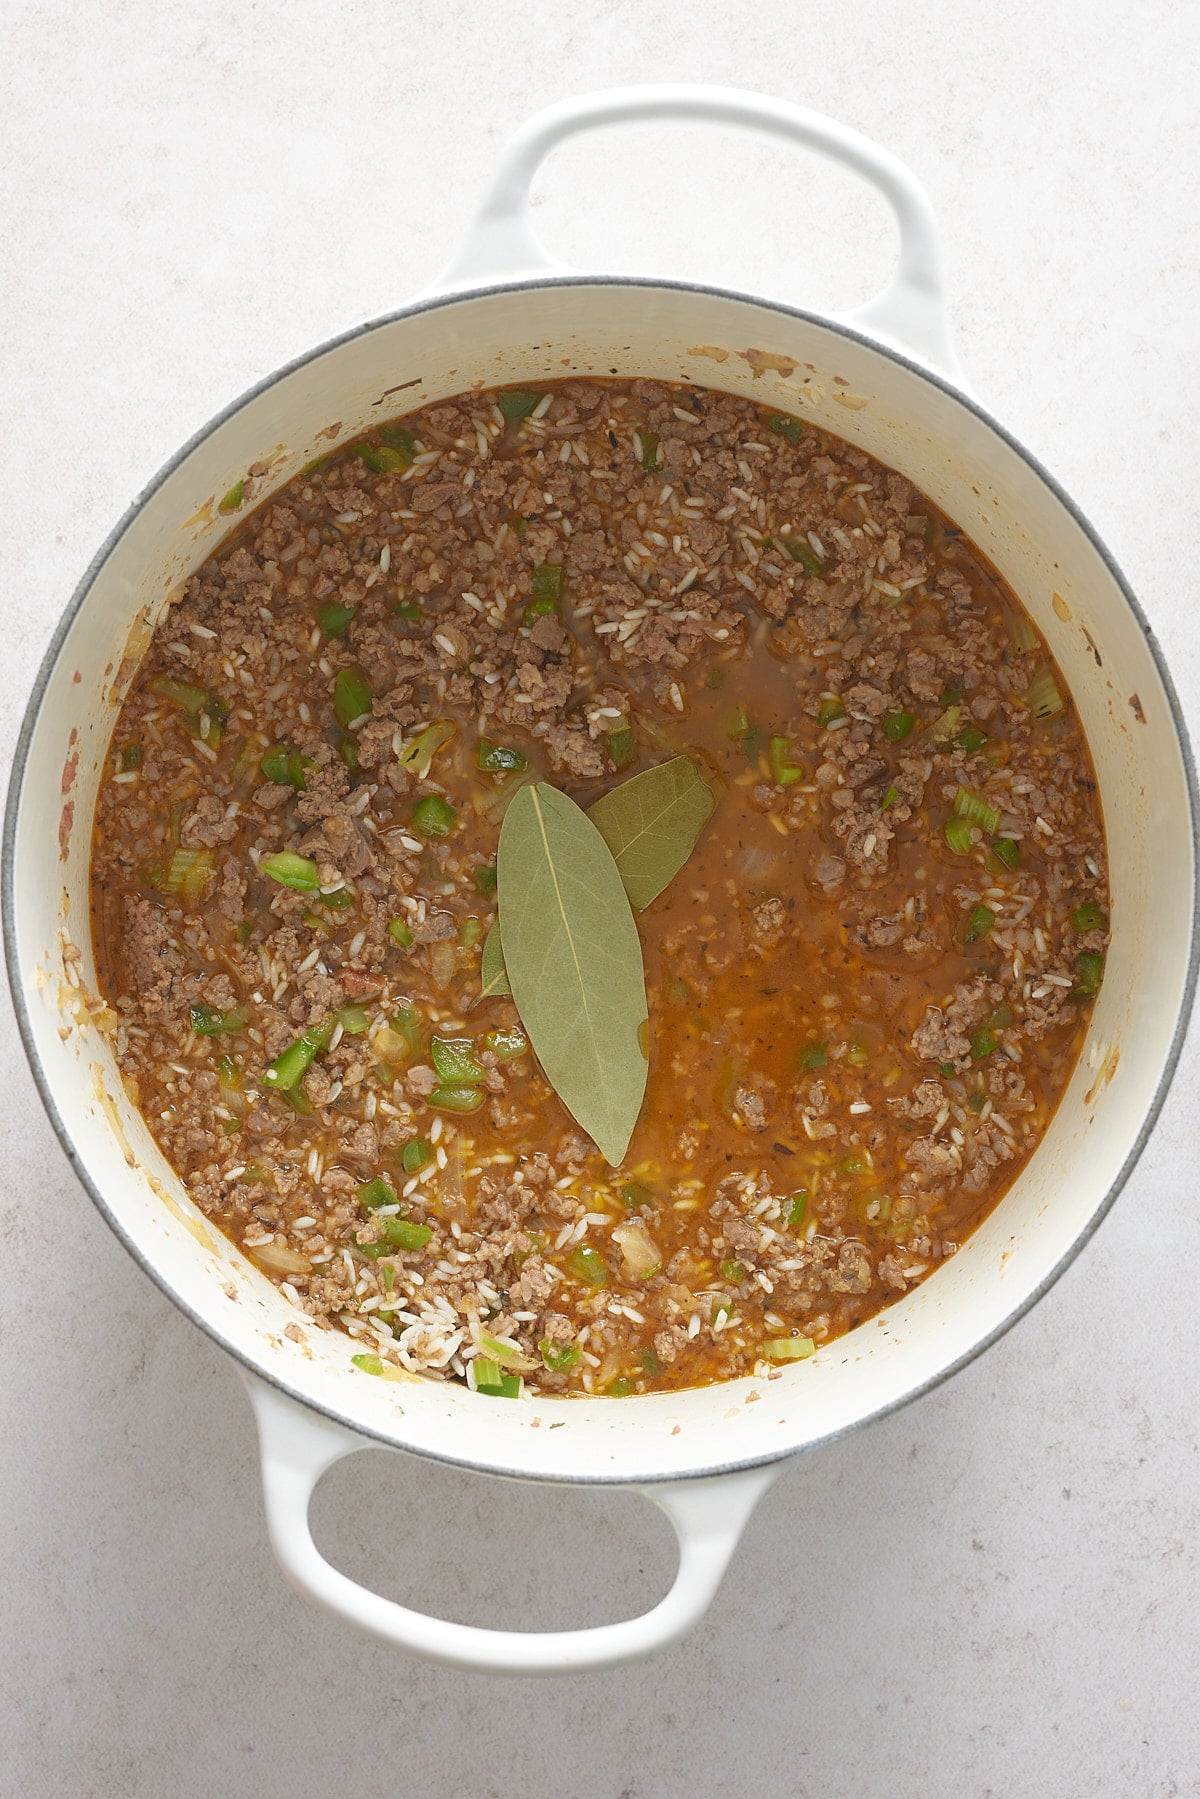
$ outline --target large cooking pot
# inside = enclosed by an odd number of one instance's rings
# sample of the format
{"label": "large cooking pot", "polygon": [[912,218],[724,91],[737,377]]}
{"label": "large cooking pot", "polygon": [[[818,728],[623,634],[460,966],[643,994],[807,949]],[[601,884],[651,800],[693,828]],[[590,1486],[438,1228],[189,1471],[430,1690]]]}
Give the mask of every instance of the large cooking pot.
{"label": "large cooking pot", "polygon": [[[406,308],[317,349],[262,382],[203,429],[153,480],[96,556],[68,606],[37,679],[17,748],[5,826],[5,946],[20,1028],[49,1115],[84,1185],[132,1254],[176,1303],[243,1365],[259,1420],[269,1532],[280,1561],[301,1590],[379,1637],[451,1664],[529,1673],[626,1661],[678,1637],[704,1613],[754,1504],[788,1460],[916,1397],[992,1343],[1050,1287],[1111,1206],[1145,1142],[1175,1065],[1195,981],[1195,779],[1179,706],[1149,626],[1102,542],[1045,470],[964,389],[948,340],[931,206],[913,175],[882,149],[832,121],[781,101],[720,89],[649,86],[594,95],[547,108],[512,139],[465,251],[434,289]],[[90,816],[117,708],[169,592],[214,549],[230,526],[213,502],[256,464],[255,500],[290,478],[323,440],[475,386],[608,371],[711,385],[809,417],[908,476],[972,537],[1025,602],[1069,681],[1095,760],[1108,836],[1115,938],[1084,1051],[1044,1142],[1001,1204],[944,1267],[884,1312],[777,1377],[647,1397],[503,1403],[433,1380],[380,1381],[355,1371],[347,1337],[304,1325],[299,1342],[283,1334],[298,1313],[196,1210],[125,1094],[106,1036],[91,1019],[95,983],[88,914]],[[822,151],[859,172],[891,201],[900,223],[900,263],[892,286],[863,310],[840,320],[683,282],[574,275],[549,259],[528,224],[527,187],[544,154],[567,135],[620,121],[666,117],[750,126]],[[599,1628],[539,1635],[481,1630],[426,1617],[370,1593],[333,1569],[315,1549],[306,1516],[319,1475],[368,1440],[496,1475],[627,1486],[651,1496],[673,1520],[682,1554],[672,1591],[645,1616]]]}

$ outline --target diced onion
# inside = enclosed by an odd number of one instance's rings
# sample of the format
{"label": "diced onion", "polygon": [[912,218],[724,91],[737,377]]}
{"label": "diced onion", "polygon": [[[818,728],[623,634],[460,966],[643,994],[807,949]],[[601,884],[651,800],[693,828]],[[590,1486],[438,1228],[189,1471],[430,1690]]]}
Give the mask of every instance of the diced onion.
{"label": "diced onion", "polygon": [[311,1265],[307,1258],[285,1246],[273,1244],[266,1244],[247,1248],[254,1260],[272,1271],[291,1274],[311,1274]]}
{"label": "diced onion", "polygon": [[644,1224],[635,1221],[618,1225],[611,1232],[620,1249],[627,1269],[637,1278],[644,1279],[655,1273],[661,1264],[661,1255]]}

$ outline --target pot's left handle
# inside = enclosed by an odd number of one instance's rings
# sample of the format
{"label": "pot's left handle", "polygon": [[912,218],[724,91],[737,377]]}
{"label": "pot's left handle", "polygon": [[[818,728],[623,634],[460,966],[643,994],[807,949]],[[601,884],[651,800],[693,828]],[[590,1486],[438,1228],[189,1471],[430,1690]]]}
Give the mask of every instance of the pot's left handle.
{"label": "pot's left handle", "polygon": [[251,1375],[247,1380],[259,1427],[266,1512],[271,1543],[286,1573],[300,1591],[342,1619],[388,1643],[444,1664],[483,1671],[541,1675],[589,1670],[632,1661],[678,1640],[699,1621],[713,1598],[736,1544],[757,1502],[779,1472],[783,1463],[703,1479],[629,1487],[658,1504],[670,1519],[679,1541],[680,1563],[671,1591],[649,1613],[617,1623],[577,1630],[542,1633],[493,1630],[437,1619],[381,1597],[336,1570],[317,1550],[308,1522],[309,1501],[321,1475],[343,1456],[371,1446],[370,1441],[314,1413]]}

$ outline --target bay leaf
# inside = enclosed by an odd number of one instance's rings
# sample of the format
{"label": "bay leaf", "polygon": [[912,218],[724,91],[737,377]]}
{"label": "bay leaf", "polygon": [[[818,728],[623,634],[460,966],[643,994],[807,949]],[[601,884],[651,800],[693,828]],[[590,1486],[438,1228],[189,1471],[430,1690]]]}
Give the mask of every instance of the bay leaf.
{"label": "bay leaf", "polygon": [[612,788],[589,808],[588,816],[605,840],[613,856],[632,905],[640,911],[663,891],[691,854],[700,832],[715,807],[715,798],[697,762],[683,754],[643,772]]}
{"label": "bay leaf", "polygon": [[480,1000],[511,993],[505,963],[498,918],[493,923],[484,941],[480,967],[481,985]]}
{"label": "bay leaf", "polygon": [[641,946],[628,898],[612,854],[596,826],[568,796],[541,782],[517,792],[501,826],[497,858],[497,893],[503,957],[517,1010],[543,1071],[567,1109],[614,1167],[623,1159],[643,1102],[648,1071],[644,1041],[647,1009]]}

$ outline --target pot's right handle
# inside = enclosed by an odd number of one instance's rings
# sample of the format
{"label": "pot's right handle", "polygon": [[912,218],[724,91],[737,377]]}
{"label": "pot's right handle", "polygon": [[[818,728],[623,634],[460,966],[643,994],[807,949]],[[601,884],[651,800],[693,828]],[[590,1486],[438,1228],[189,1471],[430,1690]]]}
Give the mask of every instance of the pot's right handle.
{"label": "pot's right handle", "polygon": [[915,174],[891,152],[838,121],[794,103],[749,91],[702,85],[666,84],[605,90],[560,101],[535,114],[509,139],[474,225],[460,253],[434,285],[437,292],[532,272],[568,273],[565,266],[549,255],[533,230],[528,193],[539,164],[558,143],[581,132],[630,121],[668,119],[729,124],[759,130],[812,148],[847,166],[875,186],[892,206],[900,230],[900,253],[894,278],[880,294],[844,319],[920,359],[961,385],[962,379],[951,342],[945,308],[939,237],[931,201]]}
{"label": "pot's right handle", "polygon": [[627,1663],[678,1640],[697,1623],[709,1606],[753,1508],[785,1464],[779,1462],[713,1477],[629,1487],[660,1505],[675,1529],[681,1555],[675,1581],[660,1603],[641,1616],[602,1626],[555,1632],[502,1631],[440,1620],[382,1597],[336,1570],[318,1551],[308,1523],[309,1504],[319,1477],[341,1457],[372,1445],[369,1440],[305,1408],[254,1376],[246,1377],[258,1421],[267,1522],[272,1546],[288,1577],[299,1590],[337,1616],[389,1644],[452,1666],[499,1673],[540,1675],[590,1670]]}

